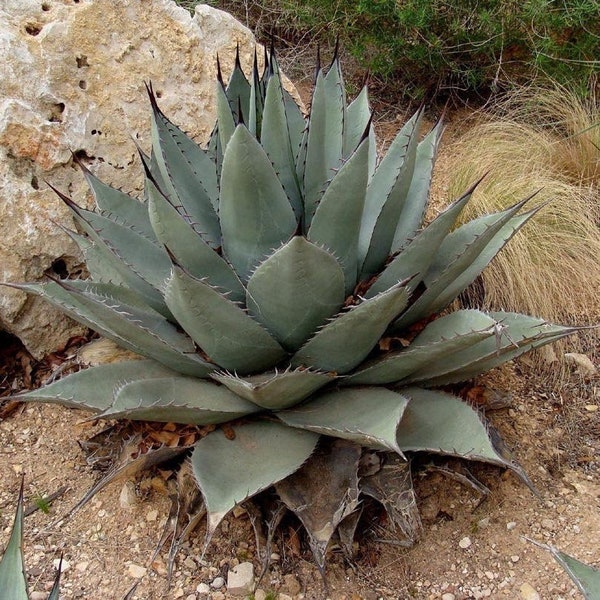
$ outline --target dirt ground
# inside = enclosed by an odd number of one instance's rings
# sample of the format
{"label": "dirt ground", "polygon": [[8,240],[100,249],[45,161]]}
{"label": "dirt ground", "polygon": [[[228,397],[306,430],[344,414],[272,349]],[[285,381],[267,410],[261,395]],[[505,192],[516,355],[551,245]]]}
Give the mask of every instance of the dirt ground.
{"label": "dirt ground", "polygon": [[[510,406],[487,414],[530,477],[539,497],[511,473],[486,465],[469,465],[470,472],[491,491],[486,496],[439,471],[445,462],[437,460],[422,464],[415,474],[415,487],[423,524],[420,542],[411,548],[402,547],[395,538],[381,534],[378,523],[366,522],[355,560],[350,563],[334,547],[329,554],[328,591],[291,525],[275,549],[271,567],[258,586],[255,598],[356,600],[365,599],[465,600],[491,598],[560,600],[579,597],[574,584],[546,552],[526,541],[526,537],[555,546],[589,564],[600,566],[600,377],[585,378],[574,371],[560,388],[548,383],[547,375],[522,362],[504,367],[488,376],[485,383],[511,396]],[[167,590],[165,549],[152,559],[169,513],[170,504],[165,483],[166,472],[113,482],[72,517],[63,518],[100,476],[88,464],[77,440],[86,440],[103,425],[82,421],[90,415],[49,405],[26,404],[0,419],[0,550],[8,539],[21,477],[25,475],[25,505],[67,486],[46,512],[36,509],[25,521],[25,557],[33,600],[47,597],[61,552],[64,556],[61,599],[121,599],[140,577],[133,599],[223,600],[231,597],[220,584],[235,565],[249,560],[259,573],[260,563],[249,515],[242,510],[224,521],[203,559],[204,525],[196,530],[178,555],[171,583]],[[0,378],[3,394],[27,388],[38,367],[7,338],[0,341]],[[600,349],[589,348],[589,357],[598,366]]]}

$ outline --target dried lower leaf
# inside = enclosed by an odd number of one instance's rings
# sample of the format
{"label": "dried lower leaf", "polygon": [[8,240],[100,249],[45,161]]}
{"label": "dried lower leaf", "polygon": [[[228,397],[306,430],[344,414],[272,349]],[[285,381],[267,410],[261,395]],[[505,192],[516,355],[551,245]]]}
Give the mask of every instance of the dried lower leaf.
{"label": "dried lower leaf", "polygon": [[296,514],[308,532],[310,546],[318,566],[323,572],[327,547],[331,538],[341,521],[356,510],[359,504],[358,473],[358,464],[361,454],[361,448],[356,444],[343,440],[323,444],[307,462],[298,471],[275,486],[278,494],[290,510]]}
{"label": "dried lower leaf", "polygon": [[123,440],[119,455],[109,470],[85,495],[70,511],[70,516],[79,510],[98,492],[111,482],[121,477],[132,477],[139,472],[147,470],[155,466],[173,459],[181,455],[190,448],[182,446],[172,448],[163,445],[157,448],[148,447],[144,442],[144,435],[140,433],[127,440]]}
{"label": "dried lower leaf", "polygon": [[397,527],[411,545],[418,539],[421,524],[412,483],[410,464],[397,455],[393,454],[388,454],[384,463],[379,471],[361,479],[360,489],[362,493],[373,498],[383,505],[390,519],[394,531]]}

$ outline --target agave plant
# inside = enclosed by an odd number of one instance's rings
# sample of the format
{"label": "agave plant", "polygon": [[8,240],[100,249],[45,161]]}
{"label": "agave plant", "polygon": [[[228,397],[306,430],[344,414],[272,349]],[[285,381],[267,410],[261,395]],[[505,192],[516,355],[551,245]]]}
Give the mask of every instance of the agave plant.
{"label": "agave plant", "polygon": [[[0,560],[0,598],[11,600],[29,600],[28,589],[23,557],[23,520],[24,516],[23,505],[23,482],[22,482],[13,526],[10,538],[6,547],[4,554]],[[52,589],[47,600],[59,600],[59,589],[62,560],[61,559]]]}
{"label": "agave plant", "polygon": [[497,439],[479,412],[457,397],[436,388],[469,379],[538,346],[555,341],[575,331],[520,314],[471,310],[441,313],[470,284],[511,237],[533,216],[537,209],[523,210],[526,201],[455,228],[456,220],[472,194],[472,188],[426,226],[422,226],[442,124],[421,136],[422,111],[418,111],[399,132],[385,156],[378,161],[366,87],[348,103],[338,58],[326,69],[318,68],[308,117],[284,89],[275,57],[271,51],[260,74],[256,63],[248,81],[238,61],[226,86],[220,73],[217,88],[217,124],[206,148],[201,148],[163,114],[149,85],[152,112],[152,153],[140,153],[145,173],[145,196],[139,200],[103,183],[81,164],[96,202],[96,210],[83,209],[59,191],[80,229],[71,233],[85,256],[91,279],[15,284],[20,289],[42,296],[100,334],[146,358],[89,368],[19,397],[24,400],[54,402],[95,412],[95,418],[169,422],[207,426],[189,455],[194,481],[201,491],[208,518],[208,540],[228,511],[261,491],[273,488],[304,524],[320,567],[332,534],[351,540],[362,493],[379,498],[393,515],[398,509],[383,498],[402,477],[372,478],[386,461],[395,468],[414,452],[439,453],[496,464],[521,473],[519,466],[498,449]]}

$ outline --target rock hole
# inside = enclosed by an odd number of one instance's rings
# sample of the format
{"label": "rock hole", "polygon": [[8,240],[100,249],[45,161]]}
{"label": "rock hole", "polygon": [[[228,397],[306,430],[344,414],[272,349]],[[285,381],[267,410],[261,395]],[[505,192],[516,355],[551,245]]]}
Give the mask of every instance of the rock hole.
{"label": "rock hole", "polygon": [[156,91],[155,94],[156,98],[161,98],[162,96],[162,92],[160,91]]}
{"label": "rock hole", "polygon": [[48,3],[42,3],[41,7],[42,11],[48,12],[47,11],[51,10],[51,5]]}
{"label": "rock hole", "polygon": [[93,156],[88,155],[88,154],[85,149],[80,149],[74,152],[74,156],[81,161],[89,163],[93,161],[96,158]]}
{"label": "rock hole", "polygon": [[69,277],[69,273],[66,262],[63,258],[58,258],[52,262],[51,267],[45,272],[49,275],[57,276],[61,279],[66,279]]}
{"label": "rock hole", "polygon": [[32,23],[25,25],[25,29],[26,33],[32,36],[36,36],[41,32],[42,28],[42,26],[35,24],[30,24]]}
{"label": "rock hole", "polygon": [[51,122],[62,122],[62,115],[65,109],[65,104],[61,102],[55,104],[51,106],[50,113],[48,120]]}
{"label": "rock hole", "polygon": [[85,55],[80,55],[82,56],[76,56],[76,60],[77,66],[78,68],[87,67],[89,66],[88,59],[89,58]]}
{"label": "rock hole", "polygon": [[101,131],[96,129],[92,129],[91,131],[91,135],[101,135],[102,133]]}
{"label": "rock hole", "polygon": [[83,90],[86,90],[87,88],[87,82],[84,80],[80,80],[78,84],[79,88]]}
{"label": "rock hole", "polygon": [[37,176],[33,175],[30,182],[32,188],[36,190],[39,190],[39,182]]}

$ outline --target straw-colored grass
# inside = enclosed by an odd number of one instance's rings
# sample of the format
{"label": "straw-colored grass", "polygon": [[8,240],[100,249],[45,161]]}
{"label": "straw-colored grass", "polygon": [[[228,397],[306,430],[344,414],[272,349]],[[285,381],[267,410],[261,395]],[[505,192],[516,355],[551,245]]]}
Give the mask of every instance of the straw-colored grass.
{"label": "straw-colored grass", "polygon": [[538,190],[530,205],[550,201],[509,243],[482,275],[480,281],[466,293],[466,302],[486,308],[513,310],[543,317],[556,322],[587,324],[600,322],[600,124],[599,104],[592,99],[587,104],[560,87],[542,90],[529,88],[515,94],[470,126],[453,147],[447,171],[449,192],[455,198],[475,180],[487,173],[462,217],[467,220],[486,212],[500,210]]}

